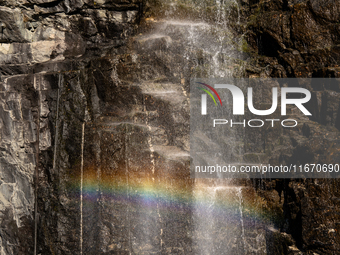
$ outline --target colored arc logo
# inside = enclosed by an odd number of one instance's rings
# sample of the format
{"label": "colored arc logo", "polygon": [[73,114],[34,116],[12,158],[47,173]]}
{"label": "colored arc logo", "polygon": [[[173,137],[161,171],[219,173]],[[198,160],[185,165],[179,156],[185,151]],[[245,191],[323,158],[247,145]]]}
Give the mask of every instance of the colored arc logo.
{"label": "colored arc logo", "polygon": [[[214,92],[214,93],[218,98],[221,105],[222,107],[222,102],[220,97],[216,90],[211,86],[207,84],[199,82],[195,82],[202,85],[203,85],[208,88],[212,91]],[[213,100],[216,106],[217,106],[217,103],[212,93],[206,89],[202,88],[197,88],[207,93]]]}

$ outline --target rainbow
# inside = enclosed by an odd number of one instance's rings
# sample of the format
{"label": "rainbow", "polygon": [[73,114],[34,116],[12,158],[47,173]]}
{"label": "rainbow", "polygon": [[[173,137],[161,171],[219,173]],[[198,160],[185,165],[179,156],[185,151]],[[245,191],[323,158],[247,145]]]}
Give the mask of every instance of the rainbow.
{"label": "rainbow", "polygon": [[[217,215],[224,215],[228,213],[230,217],[239,217],[240,208],[242,208],[244,218],[254,221],[266,222],[274,217],[273,213],[267,210],[264,200],[258,196],[252,187],[227,186],[219,185],[207,184],[199,180],[189,179],[183,179],[159,178],[144,177],[142,178],[136,177],[132,178],[127,175],[123,174],[107,176],[98,176],[97,172],[87,169],[84,174],[83,187],[83,191],[84,207],[88,206],[93,206],[99,199],[108,203],[121,204],[133,207],[137,206],[152,209],[157,209],[164,212],[179,213],[190,213],[194,210],[198,211],[203,214],[214,213]],[[79,194],[80,190],[79,185],[81,181],[74,179],[72,188],[75,200]]]}

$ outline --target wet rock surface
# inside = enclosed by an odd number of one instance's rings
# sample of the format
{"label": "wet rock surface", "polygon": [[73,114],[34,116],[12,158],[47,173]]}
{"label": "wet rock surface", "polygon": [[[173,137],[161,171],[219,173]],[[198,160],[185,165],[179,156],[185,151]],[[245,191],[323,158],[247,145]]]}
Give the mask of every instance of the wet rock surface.
{"label": "wet rock surface", "polygon": [[[216,6],[205,3],[193,9],[188,2],[175,9],[169,2],[129,0],[125,1],[87,1],[22,0],[18,1],[2,1],[0,9],[0,129],[1,143],[0,172],[1,254],[34,254],[63,254],[195,254],[210,249],[219,254],[337,254],[340,248],[338,216],[339,208],[338,180],[276,180],[268,181],[248,180],[225,191],[225,183],[220,184],[222,188],[207,192],[203,206],[211,205],[210,214],[216,214],[215,225],[222,221],[220,228],[211,232],[214,240],[205,234],[206,229],[213,228],[210,221],[204,222],[192,202],[199,193],[189,175],[189,77],[206,77],[223,74],[245,75],[251,77],[339,77],[339,46],[339,4],[335,1],[242,1],[242,5],[231,5],[229,13],[221,12]],[[235,156],[240,162],[255,163],[260,160],[274,164],[331,163],[339,163],[340,94],[339,83],[308,86],[312,93],[312,101],[308,108],[314,115],[309,119],[295,112],[290,113],[304,125],[293,131],[282,129],[279,136],[269,131],[259,134],[248,130]],[[230,26],[235,30],[224,30],[223,42],[234,46],[218,55],[214,55],[214,43],[207,45],[193,37],[187,41],[187,36],[209,31],[207,37],[222,31],[209,27],[209,21]],[[266,222],[259,223],[254,209],[271,212],[272,229]],[[228,199],[225,194],[231,194],[233,207],[221,212],[217,205]],[[248,44],[241,40],[235,43],[231,38],[245,30]],[[180,23],[172,20],[179,14],[192,21]],[[218,72],[210,67],[213,62],[218,64],[219,70],[233,70]],[[225,232],[235,237],[227,245]],[[229,223],[223,212],[235,215]],[[240,24],[235,15],[239,10],[242,14]],[[197,22],[203,15],[206,22]],[[270,93],[263,87],[263,95]],[[168,14],[173,19],[162,19]]]}
{"label": "wet rock surface", "polygon": [[[339,3],[335,1],[262,1],[258,2],[244,1],[244,6],[249,14],[248,25],[248,41],[250,46],[249,51],[257,54],[255,61],[259,69],[249,68],[247,73],[252,77],[313,77],[338,78],[338,70],[339,56],[338,52],[339,36],[337,19],[339,7]],[[339,205],[337,201],[338,193],[337,189],[338,181],[326,179],[305,179],[301,180],[276,180],[274,185],[269,182],[265,181],[263,195],[267,196],[275,190],[285,198],[282,206],[273,201],[273,205],[283,211],[283,221],[278,225],[280,230],[291,235],[295,241],[297,246],[303,254],[337,254],[339,250],[339,236],[336,230]],[[308,119],[302,120],[304,124],[297,131],[287,133],[284,131],[279,141],[270,140],[270,144],[275,148],[275,157],[269,157],[269,162],[280,164],[302,164],[313,161],[317,163],[339,163],[340,157],[338,152],[339,140],[339,129],[338,122],[339,114],[338,81],[326,82],[326,85],[315,80],[314,84],[307,88],[312,92],[312,99],[307,107],[313,115]],[[291,254],[285,249],[277,252],[279,254]],[[258,142],[264,139],[268,140],[268,134]]]}
{"label": "wet rock surface", "polygon": [[[0,12],[1,38],[0,54],[1,90],[1,164],[1,254],[67,254],[80,252],[80,180],[83,134],[82,126],[85,121],[92,121],[105,111],[106,98],[99,99],[94,78],[100,79],[97,84],[100,88],[103,77],[95,72],[105,73],[105,70],[95,69],[95,62],[106,64],[107,78],[114,74],[115,59],[109,56],[122,54],[121,46],[126,45],[126,38],[133,30],[141,14],[141,2],[134,1],[86,3],[82,1],[3,1]],[[94,146],[95,155],[88,158],[96,158],[98,146]],[[112,81],[107,88],[117,87]],[[104,81],[100,92],[106,90]],[[100,254],[96,251],[83,254]],[[96,207],[89,214],[96,214]]]}

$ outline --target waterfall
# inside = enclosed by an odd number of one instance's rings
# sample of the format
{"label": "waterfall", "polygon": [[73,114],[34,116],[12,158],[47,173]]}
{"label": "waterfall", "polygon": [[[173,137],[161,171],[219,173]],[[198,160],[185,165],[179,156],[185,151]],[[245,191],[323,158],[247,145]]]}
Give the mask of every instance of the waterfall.
{"label": "waterfall", "polygon": [[243,204],[242,191],[242,187],[238,187],[237,190],[237,196],[239,199],[239,209],[240,215],[241,229],[242,233],[241,236],[243,243],[243,248],[246,249],[245,240],[245,231],[244,227],[243,210]]}
{"label": "waterfall", "polygon": [[[39,91],[38,106],[38,120],[37,127],[36,140],[37,138],[36,145],[36,150],[35,157],[36,155],[35,178],[35,198],[34,217],[34,251],[33,255],[37,255],[37,246],[38,226],[38,190],[39,170],[39,147],[40,127],[40,122],[41,102],[41,91],[39,86],[38,91]],[[37,88],[36,76],[34,76],[34,87]]]}
{"label": "waterfall", "polygon": [[57,170],[56,169],[56,165],[57,151],[58,140],[59,130],[59,109],[60,91],[62,78],[62,74],[60,72],[59,74],[58,86],[57,93],[57,105],[55,125],[55,139],[54,148],[53,165],[53,171]]}
{"label": "waterfall", "polygon": [[[240,20],[240,11],[237,1],[216,0],[214,6],[214,17],[207,17],[205,13],[200,14],[200,19],[180,18],[176,17],[180,12],[180,3],[176,2],[171,3],[171,7],[162,20],[158,21],[159,25],[151,33],[143,37],[144,42],[148,40],[151,45],[162,39],[167,43],[166,51],[170,43],[180,41],[175,51],[182,52],[185,68],[190,70],[191,78],[230,78],[242,74],[242,59],[239,52],[237,43],[241,41],[241,34],[238,38],[229,27],[230,19],[239,24]],[[193,246],[194,254],[200,255],[245,254],[248,248],[255,251],[260,250],[262,243],[253,244],[248,247],[247,239],[252,240],[251,235],[257,235],[257,230],[253,227],[246,231],[247,220],[244,211],[248,210],[244,204],[243,192],[247,189],[233,180],[216,179],[218,180],[195,179],[193,190],[192,214],[193,230]],[[240,144],[236,143],[238,133],[232,130],[228,135],[228,147],[231,154],[239,150]],[[203,1],[197,4],[199,8],[207,8],[208,2]],[[226,163],[241,163],[231,157]],[[238,17],[232,17],[233,9]],[[181,83],[185,85],[185,79],[181,79]],[[162,48],[158,54],[162,54]]]}
{"label": "waterfall", "polygon": [[201,180],[196,182],[194,193],[196,199],[195,204],[194,216],[195,236],[196,245],[195,246],[195,254],[227,254],[245,254],[246,241],[245,240],[245,229],[243,211],[244,211],[242,193],[242,187],[234,186],[226,181],[205,181]]}
{"label": "waterfall", "polygon": [[[189,131],[190,127],[189,92],[189,78],[230,78],[242,69],[234,33],[229,28],[230,8],[235,10],[235,1],[201,1],[179,0],[170,2],[169,7],[162,18],[146,20],[150,29],[136,35],[131,41],[135,51],[131,54],[131,61],[119,66],[124,70],[134,66],[136,73],[119,81],[119,68],[113,67],[111,77],[116,83],[112,88],[118,95],[112,92],[114,107],[122,107],[111,116],[110,103],[100,106],[106,108],[109,114],[100,116],[99,123],[94,124],[93,145],[98,147],[92,154],[97,153],[93,164],[93,172],[98,169],[94,179],[98,180],[101,192],[99,197],[95,191],[95,202],[85,200],[91,196],[84,194],[84,206],[82,185],[83,173],[81,177],[81,203],[80,246],[84,245],[84,255],[87,251],[114,252],[128,254],[190,254],[194,251],[196,255],[244,254],[248,236],[248,226],[246,201],[243,197],[245,187],[230,180],[219,179],[215,180],[204,179],[192,181],[189,175]],[[230,132],[227,138],[231,151],[236,151],[235,132]],[[182,4],[189,8],[197,8],[195,15],[181,15]],[[93,231],[93,226],[100,232],[99,241]],[[82,163],[84,146],[84,123],[83,125],[82,148]],[[89,171],[85,166],[84,185]],[[93,212],[100,212],[98,216],[89,215]],[[97,207],[91,211],[91,203]],[[206,9],[211,13],[200,11]]]}
{"label": "waterfall", "polygon": [[81,166],[80,191],[80,254],[82,255],[83,253],[83,184],[84,166],[84,149],[85,131],[85,122],[83,122],[82,125],[82,130],[81,149]]}

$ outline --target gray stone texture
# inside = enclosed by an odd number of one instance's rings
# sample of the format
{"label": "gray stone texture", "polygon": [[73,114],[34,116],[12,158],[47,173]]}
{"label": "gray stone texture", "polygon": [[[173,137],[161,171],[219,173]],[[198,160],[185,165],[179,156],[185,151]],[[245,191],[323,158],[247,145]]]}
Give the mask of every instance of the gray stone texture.
{"label": "gray stone texture", "polygon": [[[80,193],[81,159],[83,154],[84,194],[82,254],[195,254],[198,244],[193,242],[193,210],[192,206],[194,181],[189,177],[189,114],[188,87],[190,76],[207,75],[204,69],[212,58],[199,51],[192,52],[195,61],[186,62],[183,57],[185,47],[184,38],[188,31],[173,24],[168,35],[153,37],[143,36],[163,23],[162,18],[172,7],[157,1],[124,0],[118,1],[81,1],[7,0],[0,2],[0,154],[0,254],[32,254],[35,246],[38,254],[79,254],[81,240]],[[235,60],[231,68],[249,77],[339,77],[339,23],[339,4],[335,1],[261,1],[243,0],[240,5],[241,23],[230,21],[234,33],[247,32],[247,43],[239,54],[248,61],[244,68]],[[250,247],[258,247],[258,254],[337,254],[340,248],[338,216],[340,206],[337,180],[248,180],[241,184],[251,203],[270,211],[276,229],[258,225],[255,220],[248,223],[253,227],[243,236]],[[273,163],[303,163],[312,159],[320,162],[339,163],[339,85],[335,84],[309,88],[313,94],[310,110],[314,112],[311,120],[292,112],[304,125],[294,131],[281,130],[280,137],[269,131],[258,134],[248,130],[234,156],[241,162],[254,163],[258,158]],[[162,186],[166,198],[154,191],[149,195],[154,198],[155,206],[144,206],[145,184],[155,187]],[[183,7],[178,13],[172,14],[194,19],[200,17],[200,11]],[[254,248],[245,253],[239,242],[230,248],[236,254],[253,254]],[[224,231],[217,233],[216,248],[224,236]],[[35,244],[35,223],[37,223],[37,243]],[[205,241],[203,234],[197,240]],[[215,17],[206,17],[211,22]],[[35,214],[35,202],[38,209]]]}

